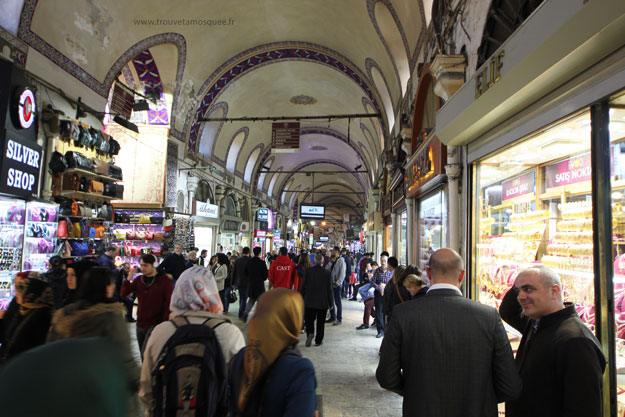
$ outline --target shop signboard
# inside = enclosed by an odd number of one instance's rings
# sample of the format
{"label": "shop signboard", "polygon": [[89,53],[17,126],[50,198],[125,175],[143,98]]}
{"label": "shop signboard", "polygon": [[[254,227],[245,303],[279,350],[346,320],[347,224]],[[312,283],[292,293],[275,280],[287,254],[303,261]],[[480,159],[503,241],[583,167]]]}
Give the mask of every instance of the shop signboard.
{"label": "shop signboard", "polygon": [[267,226],[268,230],[272,230],[274,227],[274,215],[271,209],[267,209]]}
{"label": "shop signboard", "polygon": [[416,196],[426,185],[430,184],[445,173],[443,167],[446,162],[447,155],[445,146],[441,144],[437,137],[433,137],[418,150],[415,157],[411,157],[411,161],[407,167],[405,177],[406,197],[410,198]]}
{"label": "shop signboard", "polygon": [[267,208],[258,208],[257,213],[257,220],[260,222],[267,222],[268,220],[269,213],[269,209]]}
{"label": "shop signboard", "polygon": [[232,220],[224,220],[222,224],[221,230],[227,232],[239,232],[239,228],[240,226],[239,222]]}
{"label": "shop signboard", "polygon": [[503,182],[502,185],[503,201],[534,193],[535,192],[536,178],[536,171],[532,169],[532,171],[525,173],[514,178]]}
{"label": "shop signboard", "polygon": [[295,153],[299,152],[300,134],[300,122],[278,122],[276,123],[272,123],[271,153]]}
{"label": "shop signboard", "polygon": [[8,194],[30,197],[37,194],[38,188],[40,168],[42,164],[43,154],[42,147],[34,143],[23,140],[7,133],[5,140],[3,152],[3,157],[0,169],[0,192]]}
{"label": "shop signboard", "polygon": [[568,185],[591,180],[592,173],[591,164],[591,153],[585,153],[587,154],[580,155],[549,165],[545,167],[545,180],[546,188],[551,188]]}
{"label": "shop signboard", "polygon": [[250,223],[248,222],[241,222],[239,231],[242,232],[248,232],[250,229]]}
{"label": "shop signboard", "polygon": [[195,204],[195,215],[197,216],[215,219],[219,219],[219,206],[204,202],[200,202],[196,201]]}
{"label": "shop signboard", "polygon": [[281,233],[281,231],[277,229],[273,231],[274,236],[279,237],[280,237]]}
{"label": "shop signboard", "polygon": [[266,237],[266,231],[257,229],[254,232],[254,237],[257,238],[262,238]]}

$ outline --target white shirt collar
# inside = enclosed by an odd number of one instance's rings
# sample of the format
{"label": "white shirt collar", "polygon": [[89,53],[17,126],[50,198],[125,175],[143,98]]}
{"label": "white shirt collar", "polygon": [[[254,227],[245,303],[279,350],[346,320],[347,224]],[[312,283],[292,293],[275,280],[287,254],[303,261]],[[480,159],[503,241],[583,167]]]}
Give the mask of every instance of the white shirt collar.
{"label": "white shirt collar", "polygon": [[458,294],[462,295],[462,293],[459,289],[459,288],[451,284],[443,283],[437,283],[439,284],[435,284],[431,285],[427,292],[429,293],[430,292],[434,290],[448,289],[455,290]]}

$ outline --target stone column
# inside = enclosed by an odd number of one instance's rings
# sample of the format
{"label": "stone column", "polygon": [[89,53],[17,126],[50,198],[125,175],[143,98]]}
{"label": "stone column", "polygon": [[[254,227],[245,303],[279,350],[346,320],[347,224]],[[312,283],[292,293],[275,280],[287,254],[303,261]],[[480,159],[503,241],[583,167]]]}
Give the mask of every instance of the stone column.
{"label": "stone column", "polygon": [[200,178],[189,175],[188,174],[186,183],[187,187],[188,197],[188,209],[189,213],[193,213],[193,205]]}

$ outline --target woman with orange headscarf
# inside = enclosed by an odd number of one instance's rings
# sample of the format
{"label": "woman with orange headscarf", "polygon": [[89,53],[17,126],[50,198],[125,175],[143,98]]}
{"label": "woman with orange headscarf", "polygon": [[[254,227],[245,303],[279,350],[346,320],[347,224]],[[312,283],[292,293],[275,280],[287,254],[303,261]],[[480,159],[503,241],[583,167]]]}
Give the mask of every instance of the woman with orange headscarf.
{"label": "woman with orange headscarf", "polygon": [[311,417],[316,415],[316,381],[314,367],[311,361],[302,357],[296,348],[302,323],[304,305],[302,297],[298,292],[284,288],[276,288],[260,296],[257,305],[256,313],[248,325],[247,346],[238,353],[233,360],[229,378],[232,399],[231,410],[233,415],[242,417],[255,416],[284,416]]}

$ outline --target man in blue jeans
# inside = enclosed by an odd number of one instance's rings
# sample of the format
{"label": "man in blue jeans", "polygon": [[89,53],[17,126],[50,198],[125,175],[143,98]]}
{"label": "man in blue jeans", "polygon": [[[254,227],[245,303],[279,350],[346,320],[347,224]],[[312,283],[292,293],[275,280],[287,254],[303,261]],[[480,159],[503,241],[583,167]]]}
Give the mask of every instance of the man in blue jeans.
{"label": "man in blue jeans", "polygon": [[341,297],[342,285],[345,278],[345,273],[346,267],[344,259],[340,255],[340,248],[336,245],[332,252],[332,257],[326,266],[326,269],[330,271],[333,289],[334,301],[336,308],[331,310],[331,318],[325,322],[327,323],[333,323],[334,326],[342,324],[342,302]]}
{"label": "man in blue jeans", "polygon": [[384,336],[384,322],[383,299],[384,301],[383,292],[386,285],[391,279],[394,271],[398,264],[397,258],[393,257],[388,257],[384,252],[380,259],[381,263],[380,267],[375,272],[371,282],[372,287],[375,288],[374,296],[375,300],[376,317],[377,319],[376,324],[378,333],[376,337],[380,338]]}

